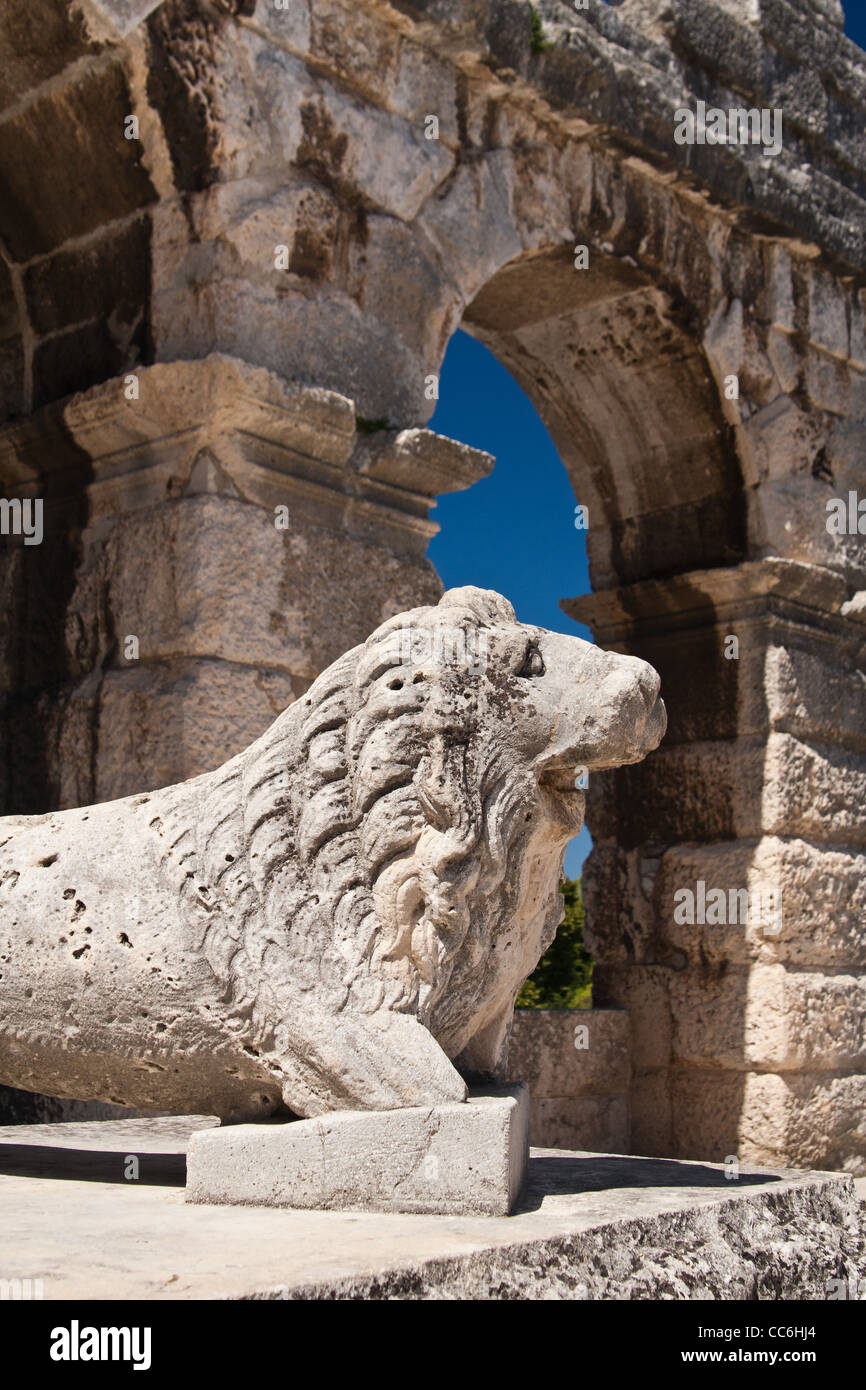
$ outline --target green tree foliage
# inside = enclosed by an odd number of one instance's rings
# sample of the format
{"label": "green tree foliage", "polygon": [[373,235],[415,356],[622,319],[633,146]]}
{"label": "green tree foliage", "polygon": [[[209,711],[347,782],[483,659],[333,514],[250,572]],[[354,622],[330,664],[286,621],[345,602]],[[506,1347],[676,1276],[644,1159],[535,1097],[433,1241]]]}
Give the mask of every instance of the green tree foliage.
{"label": "green tree foliage", "polygon": [[523,985],[516,1001],[516,1008],[557,1009],[587,1008],[591,1006],[592,959],[584,947],[583,936],[585,915],[582,900],[580,879],[562,881],[560,888],[565,900],[564,918],[550,947],[538,964],[533,974]]}
{"label": "green tree foliage", "polygon": [[530,6],[531,14],[531,51],[535,54],[544,52],[553,47],[552,43],[545,38],[542,19],[534,7]]}

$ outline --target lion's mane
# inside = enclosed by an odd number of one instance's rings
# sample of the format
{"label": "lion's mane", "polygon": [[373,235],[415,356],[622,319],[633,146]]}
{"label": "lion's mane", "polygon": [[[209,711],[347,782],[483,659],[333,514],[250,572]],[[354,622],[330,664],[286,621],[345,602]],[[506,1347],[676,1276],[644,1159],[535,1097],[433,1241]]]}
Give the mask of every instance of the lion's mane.
{"label": "lion's mane", "polygon": [[[194,950],[204,954],[222,990],[226,1021],[255,1055],[288,1055],[305,1044],[296,1022],[310,1006],[335,1016],[348,1006],[367,1015],[382,1009],[416,1014],[452,1059],[463,1049],[483,989],[491,935],[488,900],[502,921],[516,909],[514,861],[528,841],[530,808],[536,805],[537,786],[529,768],[507,766],[496,736],[496,685],[490,674],[464,662],[442,660],[435,652],[477,650],[478,635],[491,625],[516,624],[514,610],[499,594],[453,589],[436,607],[423,607],[384,623],[366,642],[345,654],[250,747],[223,767],[177,789],[151,825],[162,841],[165,866],[175,876]],[[549,869],[552,910],[541,947],[551,940],[558,920],[556,886],[562,858],[552,849]],[[413,631],[430,637],[408,656],[404,638],[407,617]]]}

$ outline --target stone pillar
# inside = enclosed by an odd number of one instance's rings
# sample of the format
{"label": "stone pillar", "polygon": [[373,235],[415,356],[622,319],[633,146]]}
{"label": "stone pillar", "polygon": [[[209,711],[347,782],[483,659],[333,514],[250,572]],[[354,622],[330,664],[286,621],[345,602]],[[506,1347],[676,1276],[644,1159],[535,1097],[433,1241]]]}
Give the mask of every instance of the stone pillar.
{"label": "stone pillar", "polygon": [[[643,764],[591,778],[587,817],[595,841],[584,879],[589,946],[595,957],[594,1004],[628,1010],[634,1065],[631,1100],[634,1152],[722,1160],[730,1155],[756,1162],[862,1170],[866,1160],[866,983],[866,686],[863,679],[866,611],[839,575],[817,565],[770,559],[595,594],[562,604],[571,615],[591,624],[601,645],[643,656],[660,670],[670,723],[664,745]],[[689,924],[687,890],[694,895],[695,921]]]}
{"label": "stone pillar", "polygon": [[27,813],[102,801],[182,780],[215,767],[248,745],[325,667],[392,613],[438,599],[442,587],[424,552],[437,527],[427,518],[435,494],[468,486],[492,466],[490,457],[423,430],[357,432],[353,403],[332,391],[286,386],[269,372],[222,355],[197,361],[154,365],[53,406],[0,432],[0,469],[10,495],[42,499],[45,535],[42,545],[5,547],[1,558],[5,625],[0,645],[7,694],[4,811]]}

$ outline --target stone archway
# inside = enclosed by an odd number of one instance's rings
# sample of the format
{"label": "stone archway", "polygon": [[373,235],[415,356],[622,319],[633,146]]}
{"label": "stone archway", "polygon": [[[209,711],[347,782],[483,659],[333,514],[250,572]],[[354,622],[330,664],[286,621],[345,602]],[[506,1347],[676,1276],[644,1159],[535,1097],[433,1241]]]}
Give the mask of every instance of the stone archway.
{"label": "stone archway", "polygon": [[[858,1168],[864,1163],[863,918],[863,538],[826,529],[826,500],[863,488],[865,158],[846,130],[866,104],[863,56],[841,38],[835,0],[796,0],[783,13],[734,0],[704,6],[636,0],[597,13],[537,0],[550,48],[533,53],[529,7],[520,0],[313,1],[284,11],[254,0],[86,0],[77,16],[44,0],[45,57],[35,64],[31,29],[13,5],[1,37],[11,54],[0,131],[0,165],[10,194],[0,220],[5,415],[0,457],[7,494],[50,497],[61,573],[44,643],[26,625],[38,586],[22,546],[5,558],[10,598],[9,809],[20,809],[27,768],[14,769],[22,695],[37,707],[41,799],[66,804],[192,774],[243,740],[384,613],[434,594],[437,580],[423,557],[435,493],[470,484],[491,461],[419,429],[433,410],[427,387],[459,322],[485,340],[525,386],[551,431],[589,518],[593,595],[566,604],[602,641],[647,657],[662,671],[672,722],[667,744],[644,765],[592,786],[591,908],[601,1001],[626,1007],[633,1032],[632,1142],[639,1151]],[[705,100],[785,108],[787,140],[775,161],[750,148],[676,145],[674,110]],[[674,893],[701,881],[709,891],[781,886],[783,930],[674,922]],[[276,505],[290,506],[292,536],[276,542],[271,518]],[[119,639],[142,629],[142,661],[130,667]],[[161,581],[143,592],[134,578],[145,555]],[[586,246],[589,269],[575,269],[574,246]]]}

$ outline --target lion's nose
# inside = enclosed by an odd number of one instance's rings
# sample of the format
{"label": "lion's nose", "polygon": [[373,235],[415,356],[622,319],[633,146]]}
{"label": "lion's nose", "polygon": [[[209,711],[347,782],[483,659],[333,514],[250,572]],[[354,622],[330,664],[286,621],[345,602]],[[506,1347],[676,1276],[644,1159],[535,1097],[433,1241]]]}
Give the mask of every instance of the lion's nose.
{"label": "lion's nose", "polygon": [[630,668],[636,680],[638,689],[648,712],[654,708],[659,696],[661,687],[661,680],[655,669],[646,662],[638,658],[630,656],[623,656],[618,659],[624,664],[626,668]]}
{"label": "lion's nose", "polygon": [[641,662],[642,669],[638,677],[638,683],[648,711],[653,709],[658,699],[661,688],[661,678],[654,668],[647,663]]}

